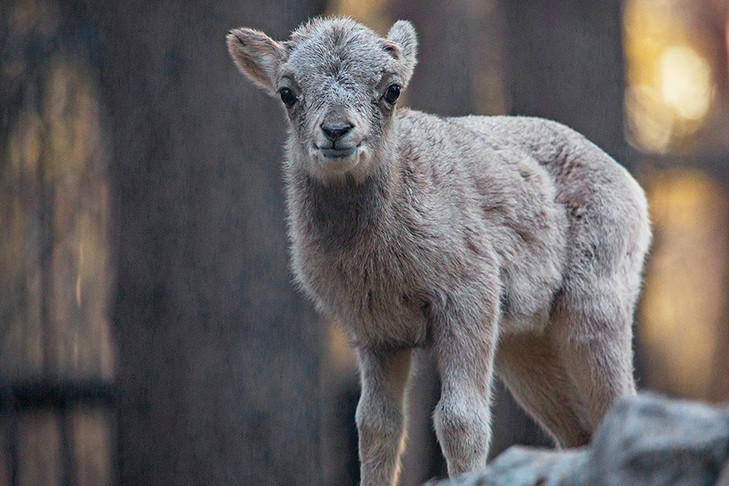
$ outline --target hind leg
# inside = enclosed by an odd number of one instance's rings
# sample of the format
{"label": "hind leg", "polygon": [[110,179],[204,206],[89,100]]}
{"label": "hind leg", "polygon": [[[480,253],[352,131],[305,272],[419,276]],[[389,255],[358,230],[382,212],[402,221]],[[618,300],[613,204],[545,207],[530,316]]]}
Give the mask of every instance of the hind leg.
{"label": "hind leg", "polygon": [[590,438],[590,429],[582,420],[583,413],[581,400],[560,359],[558,348],[549,337],[524,336],[504,337],[499,344],[496,360],[496,373],[505,383],[518,403],[538,421],[561,447],[574,447],[586,444]]}
{"label": "hind leg", "polygon": [[599,424],[608,408],[621,397],[634,395],[636,391],[633,373],[632,320],[636,291],[632,292],[630,288],[616,278],[571,285],[560,298],[553,324],[559,338],[562,361],[586,409],[586,418],[592,430]]}

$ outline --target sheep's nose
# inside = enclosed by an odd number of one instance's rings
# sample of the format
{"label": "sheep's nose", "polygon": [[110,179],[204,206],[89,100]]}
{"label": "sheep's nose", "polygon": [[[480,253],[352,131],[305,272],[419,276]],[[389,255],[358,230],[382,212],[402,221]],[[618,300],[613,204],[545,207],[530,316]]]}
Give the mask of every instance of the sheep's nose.
{"label": "sheep's nose", "polygon": [[348,123],[340,124],[334,124],[322,123],[320,126],[322,130],[331,141],[333,142],[337,140],[347,134],[353,127],[353,125]]}

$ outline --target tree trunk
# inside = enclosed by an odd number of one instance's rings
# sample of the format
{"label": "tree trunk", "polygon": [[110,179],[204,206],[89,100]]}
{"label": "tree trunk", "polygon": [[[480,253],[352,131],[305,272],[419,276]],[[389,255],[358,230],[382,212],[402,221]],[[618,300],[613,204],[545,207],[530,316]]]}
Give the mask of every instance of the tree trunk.
{"label": "tree trunk", "polygon": [[624,78],[621,33],[621,19],[620,2],[616,0],[596,2],[541,0],[514,0],[506,3],[508,34],[507,38],[508,84],[512,100],[512,113],[516,115],[541,116],[561,122],[580,132],[625,165],[626,146],[623,130],[623,100]]}
{"label": "tree trunk", "polygon": [[311,308],[294,289],[288,267],[281,170],[285,122],[277,102],[245,82],[229,58],[225,44],[226,30],[242,25],[253,26],[280,38],[316,11],[314,2],[223,2],[103,2],[102,23],[106,60],[102,74],[113,134],[113,183],[119,228],[118,283],[114,319],[119,349],[120,429],[120,467],[122,484],[320,484],[319,387],[320,330]]}

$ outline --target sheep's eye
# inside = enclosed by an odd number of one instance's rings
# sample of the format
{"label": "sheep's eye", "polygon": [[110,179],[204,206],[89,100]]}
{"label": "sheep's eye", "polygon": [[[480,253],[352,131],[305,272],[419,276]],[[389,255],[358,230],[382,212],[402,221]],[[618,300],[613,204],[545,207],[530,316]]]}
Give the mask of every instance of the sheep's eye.
{"label": "sheep's eye", "polygon": [[392,84],[394,85],[390,85],[384,95],[385,101],[390,104],[394,104],[400,96],[401,87],[396,84]]}
{"label": "sheep's eye", "polygon": [[297,98],[290,88],[282,88],[279,90],[279,94],[283,103],[289,108],[293,106],[296,102]]}

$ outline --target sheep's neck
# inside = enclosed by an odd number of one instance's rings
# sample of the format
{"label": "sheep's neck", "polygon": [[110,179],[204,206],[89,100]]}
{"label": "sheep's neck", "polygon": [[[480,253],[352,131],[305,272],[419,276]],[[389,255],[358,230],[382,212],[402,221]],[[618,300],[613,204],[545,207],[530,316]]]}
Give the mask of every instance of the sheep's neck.
{"label": "sheep's neck", "polygon": [[309,177],[305,177],[303,190],[308,194],[305,199],[308,203],[307,214],[320,245],[327,250],[347,248],[360,243],[375,231],[381,231],[389,222],[392,204],[392,189],[391,168],[384,164],[373,174],[360,181],[348,178],[336,183],[326,184]]}

